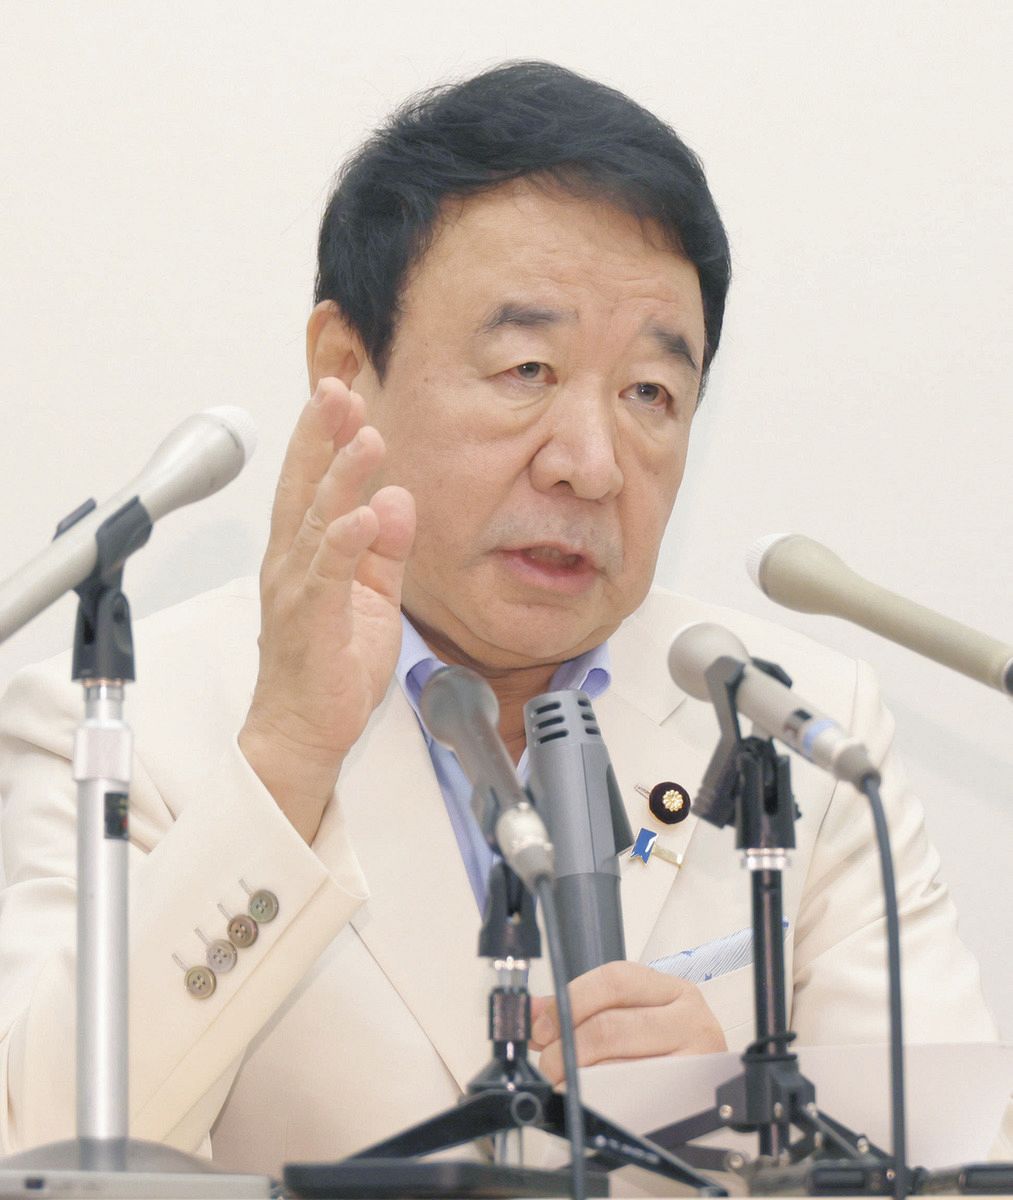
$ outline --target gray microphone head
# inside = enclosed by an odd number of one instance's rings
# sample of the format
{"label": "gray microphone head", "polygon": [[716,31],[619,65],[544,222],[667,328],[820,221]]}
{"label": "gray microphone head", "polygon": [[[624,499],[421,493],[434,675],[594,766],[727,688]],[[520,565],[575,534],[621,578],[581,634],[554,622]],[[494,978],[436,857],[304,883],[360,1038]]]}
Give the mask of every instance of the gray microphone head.
{"label": "gray microphone head", "polygon": [[668,657],[668,665],[672,679],[683,691],[697,699],[710,701],[710,693],[706,678],[706,671],[720,657],[730,657],[746,663],[751,659],[742,642],[727,628],[711,622],[695,622],[685,626],[677,632],[671,644]]}
{"label": "gray microphone head", "polygon": [[434,672],[424,686],[419,703],[419,709],[427,729],[440,743],[452,749],[456,749],[463,723],[473,714],[481,714],[492,727],[497,725],[499,714],[498,702],[489,684],[473,671],[461,666],[442,667]]}
{"label": "gray microphone head", "polygon": [[215,419],[227,430],[242,450],[244,464],[250,461],[257,447],[257,431],[256,424],[251,414],[241,407],[230,405],[212,407],[203,411],[201,415]]}
{"label": "gray microphone head", "polygon": [[239,407],[223,406],[190,415],[164,438],[138,476],[106,504],[115,508],[136,494],[154,522],[180,507],[211,496],[232,481],[244,468],[255,447],[255,427],[251,416]]}
{"label": "gray microphone head", "polygon": [[71,588],[77,587],[92,572],[97,558],[96,530],[127,505],[138,501],[152,524],[179,507],[202,500],[220,490],[238,475],[254,451],[257,435],[252,417],[240,407],[222,406],[188,416],[162,440],[138,475],[101,505],[92,507],[90,512],[76,514],[73,524],[61,523],[59,537],[0,586],[0,643]]}

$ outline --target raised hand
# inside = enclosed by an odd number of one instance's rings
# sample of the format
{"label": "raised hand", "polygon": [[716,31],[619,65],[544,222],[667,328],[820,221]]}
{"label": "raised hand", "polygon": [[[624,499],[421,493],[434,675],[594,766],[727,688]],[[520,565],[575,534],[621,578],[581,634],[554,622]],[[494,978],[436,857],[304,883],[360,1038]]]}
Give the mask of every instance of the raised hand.
{"label": "raised hand", "polygon": [[401,634],[399,610],[404,567],[414,535],[415,515],[413,497],[401,487],[383,487],[364,503],[370,480],[384,459],[385,447],[379,431],[364,424],[364,402],[338,379],[323,378],[299,419],[287,450],[276,493],[269,542],[260,574],[261,603],[260,666],[254,694],[239,740],[241,751],[306,842],[312,841],[346,755],[386,691],[397,660]]}

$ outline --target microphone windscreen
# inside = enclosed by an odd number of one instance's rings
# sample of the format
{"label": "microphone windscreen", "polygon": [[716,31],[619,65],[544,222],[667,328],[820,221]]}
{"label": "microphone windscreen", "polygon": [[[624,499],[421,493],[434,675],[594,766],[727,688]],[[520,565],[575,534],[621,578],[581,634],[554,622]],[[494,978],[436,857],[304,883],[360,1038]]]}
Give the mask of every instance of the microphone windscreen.
{"label": "microphone windscreen", "polygon": [[815,540],[800,534],[766,535],[754,542],[747,552],[746,566],[751,579],[767,597],[786,607],[803,612],[830,615],[846,615],[841,608],[841,596],[850,590],[869,586],[831,550]]}
{"label": "microphone windscreen", "polygon": [[728,628],[712,622],[695,622],[685,626],[676,633],[670,646],[668,664],[672,679],[683,691],[697,699],[708,701],[711,697],[705,673],[718,658],[729,657],[745,662],[749,662],[749,654],[742,642]]}
{"label": "microphone windscreen", "polygon": [[746,567],[749,577],[757,588],[766,593],[761,574],[761,567],[769,551],[778,543],[795,535],[788,533],[779,533],[761,536],[749,546],[746,556]]}
{"label": "microphone windscreen", "polygon": [[419,702],[419,711],[430,734],[443,745],[455,750],[459,758],[466,747],[467,739],[474,736],[472,717],[482,719],[494,729],[499,717],[498,702],[489,684],[474,672],[461,666],[448,666],[436,670],[425,684]]}
{"label": "microphone windscreen", "polygon": [[254,419],[248,411],[240,407],[231,405],[222,405],[203,410],[203,414],[216,419],[226,426],[242,449],[244,457],[244,464],[250,461],[256,449],[258,440],[257,429]]}

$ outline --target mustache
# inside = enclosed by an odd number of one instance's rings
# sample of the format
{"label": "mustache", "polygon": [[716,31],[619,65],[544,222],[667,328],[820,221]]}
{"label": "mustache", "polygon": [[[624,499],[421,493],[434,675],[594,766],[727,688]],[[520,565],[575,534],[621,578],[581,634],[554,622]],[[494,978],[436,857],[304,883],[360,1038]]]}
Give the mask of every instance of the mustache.
{"label": "mustache", "polygon": [[545,545],[563,547],[570,553],[580,554],[591,561],[598,569],[610,574],[618,573],[622,566],[623,558],[622,538],[617,528],[597,526],[586,520],[552,520],[501,516],[494,519],[487,528],[483,538],[483,549],[490,551],[506,548],[515,549]]}

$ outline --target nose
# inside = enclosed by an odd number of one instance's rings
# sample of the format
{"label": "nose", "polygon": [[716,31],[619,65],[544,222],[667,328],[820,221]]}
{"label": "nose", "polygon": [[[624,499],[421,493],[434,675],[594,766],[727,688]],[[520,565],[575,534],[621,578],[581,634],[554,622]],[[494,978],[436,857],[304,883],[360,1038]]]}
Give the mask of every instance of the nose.
{"label": "nose", "polygon": [[563,484],[582,500],[606,500],[619,494],[624,481],[617,454],[618,442],[617,414],[615,404],[607,397],[593,394],[587,388],[575,388],[557,391],[541,425],[544,436],[531,462],[530,471],[533,487],[547,493]]}

